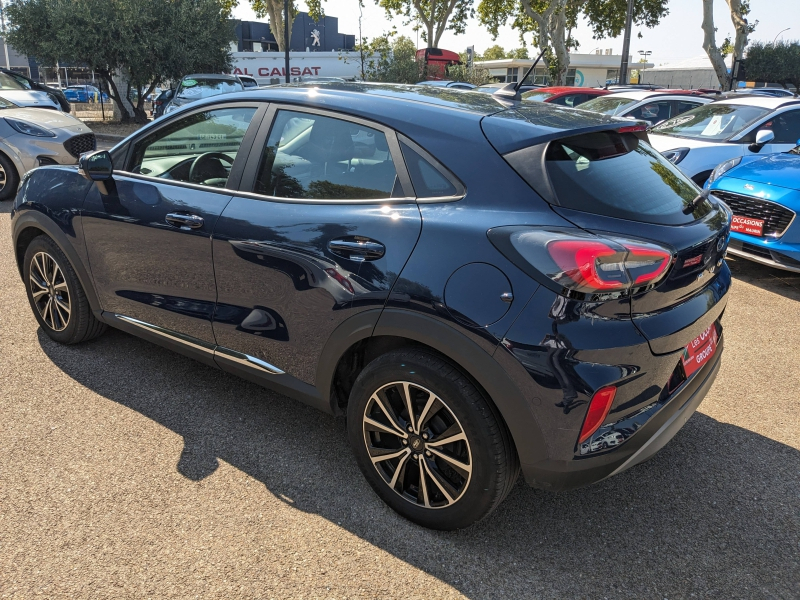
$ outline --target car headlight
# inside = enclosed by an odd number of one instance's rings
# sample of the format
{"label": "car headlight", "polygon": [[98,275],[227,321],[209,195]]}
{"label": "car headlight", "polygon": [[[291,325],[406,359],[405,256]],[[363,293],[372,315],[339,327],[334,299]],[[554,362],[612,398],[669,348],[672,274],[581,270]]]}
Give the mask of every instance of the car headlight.
{"label": "car headlight", "polygon": [[719,164],[712,172],[707,181],[709,185],[719,178],[728,171],[739,165],[743,157],[739,156],[725,161]]}
{"label": "car headlight", "polygon": [[26,121],[6,117],[5,120],[10,126],[18,132],[27,135],[38,137],[56,137],[55,133],[47,129]]}
{"label": "car headlight", "polygon": [[690,150],[689,148],[679,148],[675,149],[669,150],[662,152],[663,156],[672,163],[678,165],[686,156]]}

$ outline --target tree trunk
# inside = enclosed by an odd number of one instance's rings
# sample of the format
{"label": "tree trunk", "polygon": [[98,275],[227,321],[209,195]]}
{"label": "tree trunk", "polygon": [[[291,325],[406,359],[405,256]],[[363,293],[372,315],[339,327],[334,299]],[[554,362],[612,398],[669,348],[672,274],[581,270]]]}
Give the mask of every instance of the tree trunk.
{"label": "tree trunk", "polygon": [[555,55],[557,61],[554,85],[561,86],[565,85],[566,74],[570,63],[570,59],[566,42],[566,17],[565,2],[559,2],[561,5],[559,9],[551,15],[549,24],[551,29],[550,34]]}
{"label": "tree trunk", "polygon": [[703,0],[703,19],[701,27],[704,33],[703,47],[714,69],[721,87],[724,90],[728,88],[730,82],[724,58],[720,50],[716,45],[714,20],[713,13],[713,0]]}
{"label": "tree trunk", "polygon": [[[280,51],[284,52],[286,47],[284,37],[284,4],[282,0],[268,0],[267,5],[267,12],[269,16],[269,21],[270,29],[277,42]],[[289,45],[291,42],[291,38],[293,21],[291,13],[291,7],[290,5],[289,26]]]}
{"label": "tree trunk", "polygon": [[731,16],[731,20],[735,28],[734,51],[734,58],[742,58],[751,29],[747,20],[742,13],[742,6],[741,0],[727,0]]}
{"label": "tree trunk", "polygon": [[124,103],[122,94],[119,91],[113,78],[112,74],[108,71],[104,71],[98,70],[97,72],[106,83],[108,88],[109,96],[114,102],[120,113],[120,118],[121,122],[129,122],[131,119],[130,113]]}
{"label": "tree trunk", "polygon": [[457,0],[450,0],[447,6],[447,9],[436,24],[436,29],[434,43],[433,47],[438,47],[441,37],[446,29],[451,15],[457,3]]}

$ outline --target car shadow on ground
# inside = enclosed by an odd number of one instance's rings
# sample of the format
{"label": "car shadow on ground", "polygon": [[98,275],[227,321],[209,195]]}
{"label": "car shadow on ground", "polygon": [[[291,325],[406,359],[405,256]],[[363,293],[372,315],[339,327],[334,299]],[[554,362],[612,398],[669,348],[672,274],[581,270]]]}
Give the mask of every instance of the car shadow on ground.
{"label": "car shadow on ground", "polygon": [[726,261],[730,268],[733,276],[737,280],[742,281],[756,286],[767,291],[781,295],[789,299],[800,301],[800,274],[764,265],[743,258],[727,255]]}
{"label": "car shadow on ground", "polygon": [[267,491],[298,510],[319,515],[474,598],[520,597],[521,590],[531,597],[798,597],[800,586],[800,451],[757,434],[696,413],[672,442],[652,460],[614,478],[580,490],[556,494],[530,489],[520,481],[502,506],[488,519],[466,530],[448,533],[425,530],[404,520],[387,508],[365,483],[348,449],[342,422],[296,402],[113,329],[94,342],[72,347],[56,345],[39,329],[39,342],[44,352],[64,372],[89,389],[170,429],[184,439],[183,452],[174,458],[177,471],[193,481],[211,476],[223,460],[262,483]]}

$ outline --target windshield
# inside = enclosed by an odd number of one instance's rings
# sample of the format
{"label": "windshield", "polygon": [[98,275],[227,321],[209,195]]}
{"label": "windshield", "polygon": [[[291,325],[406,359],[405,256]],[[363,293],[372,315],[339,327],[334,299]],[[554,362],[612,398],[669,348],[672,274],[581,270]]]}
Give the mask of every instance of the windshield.
{"label": "windshield", "polygon": [[14,108],[18,107],[15,104],[1,97],[0,98],[0,109]]}
{"label": "windshield", "polygon": [[765,108],[745,105],[712,103],[688,111],[653,128],[653,133],[708,140],[725,140],[737,134],[757,120],[771,111]]}
{"label": "windshield", "polygon": [[23,90],[28,88],[21,85],[17,79],[10,76],[4,73],[0,73],[0,89],[7,90]]}
{"label": "windshield", "polygon": [[542,102],[550,98],[555,95],[553,92],[537,91],[530,91],[522,94],[521,98],[525,100],[536,101]]}
{"label": "windshield", "polygon": [[625,108],[635,104],[639,101],[614,94],[604,96],[598,97],[588,101],[580,105],[580,109],[610,115],[619,115]]}
{"label": "windshield", "polygon": [[217,79],[207,79],[197,78],[195,79],[186,79],[182,81],[178,93],[176,97],[196,100],[221,94],[234,92],[243,90],[242,84],[236,81]]}

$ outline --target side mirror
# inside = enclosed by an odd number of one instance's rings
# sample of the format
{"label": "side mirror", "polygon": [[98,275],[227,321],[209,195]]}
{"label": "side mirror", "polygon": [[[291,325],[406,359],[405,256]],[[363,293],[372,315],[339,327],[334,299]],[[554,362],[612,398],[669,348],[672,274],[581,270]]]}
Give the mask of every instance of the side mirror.
{"label": "side mirror", "polygon": [[758,153],[762,148],[762,147],[770,142],[775,138],[773,130],[759,130],[756,135],[756,139],[755,143],[749,145],[749,150],[753,152]]}
{"label": "side mirror", "polygon": [[112,177],[113,169],[112,157],[108,151],[102,150],[83,154],[79,159],[79,173],[88,180],[99,182],[109,181]]}

